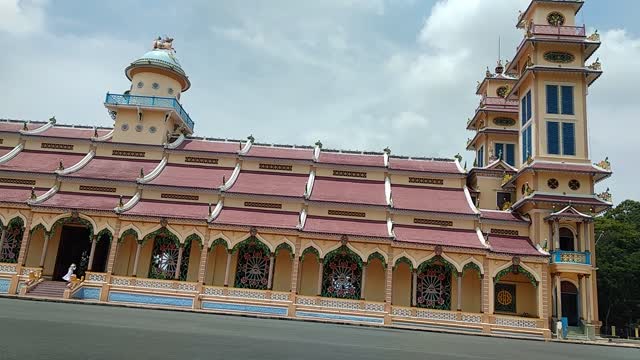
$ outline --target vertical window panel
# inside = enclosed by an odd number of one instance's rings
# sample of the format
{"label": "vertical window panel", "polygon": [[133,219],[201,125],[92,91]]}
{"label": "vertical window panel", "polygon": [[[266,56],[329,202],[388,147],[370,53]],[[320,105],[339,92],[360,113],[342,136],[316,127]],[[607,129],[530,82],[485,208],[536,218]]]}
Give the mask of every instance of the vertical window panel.
{"label": "vertical window panel", "polygon": [[547,124],[547,150],[548,154],[555,154],[560,155],[560,131],[558,122],[548,121]]}
{"label": "vertical window panel", "polygon": [[506,144],[506,162],[510,165],[515,166],[515,145],[513,144]]}
{"label": "vertical window panel", "polygon": [[561,86],[562,104],[562,114],[567,115],[574,115],[574,86]]}
{"label": "vertical window panel", "polygon": [[532,115],[532,98],[531,91],[529,91],[526,96],[527,102],[526,111],[527,109],[527,121],[531,119]]}
{"label": "vertical window panel", "polygon": [[563,155],[576,155],[575,144],[575,123],[562,123],[562,141]]}
{"label": "vertical window panel", "polygon": [[559,112],[558,103],[559,105],[559,99],[558,86],[554,85],[546,85],[546,106],[548,114],[558,114]]}

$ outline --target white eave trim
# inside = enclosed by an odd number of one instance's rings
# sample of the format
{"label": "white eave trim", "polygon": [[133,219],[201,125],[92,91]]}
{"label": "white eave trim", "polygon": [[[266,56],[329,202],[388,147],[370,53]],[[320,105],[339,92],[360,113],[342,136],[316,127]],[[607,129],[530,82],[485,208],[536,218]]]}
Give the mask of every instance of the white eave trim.
{"label": "white eave trim", "polygon": [[141,184],[144,184],[149,182],[156,178],[164,169],[168,161],[168,157],[165,155],[155,169],[148,174],[143,177],[138,179],[137,182]]}
{"label": "white eave trim", "polygon": [[250,137],[246,144],[244,146],[238,153],[240,155],[246,155],[250,150],[253,144],[253,141],[251,137]]}
{"label": "white eave trim", "polygon": [[470,207],[475,214],[481,214],[479,210],[477,208],[473,203],[468,187],[465,184],[464,189],[464,191],[465,197]]}
{"label": "white eave trim", "polygon": [[388,235],[393,238],[395,239],[396,237],[394,231],[394,224],[391,218],[392,217],[388,217],[386,223],[387,221],[387,227]]}
{"label": "white eave trim", "polygon": [[550,253],[546,251],[538,244],[535,245],[535,246],[538,251],[539,252],[544,255],[549,256],[550,256]]}
{"label": "white eave trim", "polygon": [[218,202],[208,218],[207,221],[210,222],[214,221],[217,218],[221,212],[223,208],[223,199],[221,198]]}
{"label": "white eave trim", "polygon": [[303,208],[300,213],[299,218],[299,223],[297,226],[298,229],[301,230],[304,228],[306,222],[307,216],[307,212],[306,208]]}
{"label": "white eave trim", "polygon": [[0,164],[1,164],[8,161],[12,159],[21,152],[24,148],[24,145],[25,144],[21,143],[16,146],[9,152],[3,156],[0,157]]}
{"label": "white eave trim", "polygon": [[315,177],[316,173],[315,169],[312,169],[309,175],[308,182],[307,182],[304,195],[305,199],[311,198],[310,197],[312,193],[315,181]]}
{"label": "white eave trim", "polygon": [[121,207],[117,207],[113,210],[117,213],[122,213],[127,211],[134,207],[137,204],[141,197],[141,193],[139,189],[134,196],[125,204]]}
{"label": "white eave trim", "polygon": [[31,130],[20,130],[20,133],[26,135],[35,135],[40,134],[48,130],[54,126],[54,122],[48,122],[48,123],[38,128]]}
{"label": "white eave trim", "polygon": [[59,184],[55,184],[52,188],[43,194],[34,199],[31,199],[26,202],[31,205],[36,205],[41,203],[49,199],[58,192],[59,188]]}
{"label": "white eave trim", "polygon": [[184,141],[186,138],[186,137],[182,132],[177,139],[173,142],[171,143],[165,144],[165,147],[168,149],[175,149],[181,145]]}
{"label": "white eave trim", "polygon": [[320,159],[319,158],[321,151],[321,146],[318,144],[316,144],[314,150],[313,157],[313,161],[316,162]]}
{"label": "white eave trim", "polygon": [[94,157],[96,153],[95,150],[91,150],[88,154],[86,154],[84,158],[79,161],[79,162],[70,167],[60,170],[56,170],[55,173],[59,175],[67,175],[77,171],[81,169],[89,163]]}
{"label": "white eave trim", "polygon": [[388,176],[386,177],[385,178],[385,198],[388,206],[393,207],[392,192],[392,188],[391,181],[389,176]]}
{"label": "white eave trim", "polygon": [[480,228],[478,227],[477,226],[476,231],[477,235],[480,242],[485,248],[490,249],[490,247],[486,242],[486,240]]}
{"label": "white eave trim", "polygon": [[454,162],[455,162],[456,166],[461,174],[465,174],[466,172],[462,167],[457,157]]}
{"label": "white eave trim", "polygon": [[101,142],[105,141],[110,140],[113,136],[115,129],[112,129],[111,131],[104,135],[100,137],[92,137],[91,140],[94,141]]}
{"label": "white eave trim", "polygon": [[235,167],[229,179],[222,185],[219,188],[220,191],[225,191],[231,188],[235,183],[240,173],[241,169],[241,164],[242,163],[238,162]]}

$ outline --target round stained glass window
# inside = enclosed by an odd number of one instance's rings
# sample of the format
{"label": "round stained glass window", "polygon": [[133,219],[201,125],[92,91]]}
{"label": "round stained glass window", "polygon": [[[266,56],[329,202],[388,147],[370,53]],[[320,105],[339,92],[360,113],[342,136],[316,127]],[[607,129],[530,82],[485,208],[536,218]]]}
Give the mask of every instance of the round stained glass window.
{"label": "round stained glass window", "polygon": [[173,88],[169,88],[168,90],[168,94],[170,94],[170,95],[174,93],[174,89]]}
{"label": "round stained glass window", "polygon": [[569,181],[569,187],[570,189],[575,191],[579,189],[580,187],[580,182],[578,180],[574,179],[573,179]]}
{"label": "round stained glass window", "polygon": [[140,88],[142,88],[144,85],[145,84],[141,81],[137,83],[137,87]]}
{"label": "round stained glass window", "polygon": [[498,126],[502,126],[506,127],[513,126],[517,123],[516,122],[515,120],[511,118],[502,117],[498,117],[493,119],[494,124]]}
{"label": "round stained glass window", "polygon": [[558,188],[559,184],[558,180],[554,178],[552,178],[548,180],[547,184],[549,188],[554,189]]}
{"label": "round stained glass window", "polygon": [[152,88],[157,90],[159,88],[159,84],[154,82],[152,85]]}
{"label": "round stained glass window", "polygon": [[547,17],[547,21],[550,25],[555,26],[560,26],[564,25],[565,21],[565,16],[558,12],[550,12]]}
{"label": "round stained glass window", "polygon": [[149,128],[149,132],[151,133],[155,133],[157,130],[158,129],[154,126],[152,126]]}

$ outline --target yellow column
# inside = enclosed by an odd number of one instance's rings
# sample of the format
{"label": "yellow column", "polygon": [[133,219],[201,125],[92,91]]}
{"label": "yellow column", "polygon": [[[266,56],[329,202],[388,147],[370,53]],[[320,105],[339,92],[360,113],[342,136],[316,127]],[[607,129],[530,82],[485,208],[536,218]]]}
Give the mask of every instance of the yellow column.
{"label": "yellow column", "polygon": [[268,278],[268,282],[267,289],[271,290],[272,289],[273,277],[274,271],[275,259],[274,254],[271,254],[270,256],[270,260]]}
{"label": "yellow column", "polygon": [[394,267],[393,260],[393,248],[390,248],[388,257],[388,261],[386,270],[385,293],[385,301],[388,305],[392,305],[392,289],[393,267]]}
{"label": "yellow column", "polygon": [[323,259],[319,259],[319,266],[317,284],[317,295],[320,296],[321,296],[322,288],[322,279],[323,273],[322,275],[323,269]]}
{"label": "yellow column", "polygon": [[296,243],[296,247],[293,254],[293,262],[291,272],[291,286],[290,291],[293,292],[298,293],[299,272],[300,264],[301,240],[297,238]]}
{"label": "yellow column", "polygon": [[360,295],[360,299],[363,300],[365,299],[365,292],[366,280],[366,276],[367,262],[363,263],[362,276],[361,288]]}
{"label": "yellow column", "polygon": [[87,266],[88,271],[91,271],[92,269],[94,257],[96,246],[98,240],[98,236],[96,235],[95,234],[92,238],[92,240],[89,258],[88,263],[88,268]]}
{"label": "yellow column", "polygon": [[51,236],[50,232],[45,232],[44,237],[43,250],[42,248],[41,256],[39,264],[39,267],[43,268],[45,260],[49,241]]}
{"label": "yellow column", "polygon": [[412,287],[411,302],[411,306],[416,306],[417,302],[416,300],[417,296],[417,270],[415,269],[413,269],[412,274]]}
{"label": "yellow column", "polygon": [[462,311],[462,278],[463,274],[462,272],[458,272],[457,281],[457,311]]}
{"label": "yellow column", "polygon": [[556,250],[560,250],[559,233],[559,222],[558,220],[554,220],[553,223],[553,229],[554,249]]}
{"label": "yellow column", "polygon": [[560,273],[557,273],[555,278],[556,288],[556,312],[559,320],[562,316],[562,311],[561,292],[561,288]]}
{"label": "yellow column", "polygon": [[137,271],[138,267],[139,257],[142,246],[142,242],[138,241],[137,244],[136,252],[134,260],[133,273],[131,276],[136,277],[137,275]]}
{"label": "yellow column", "polygon": [[592,306],[592,294],[591,287],[592,289],[590,275],[585,275],[586,289],[586,298],[587,300],[585,304],[586,305],[587,313],[587,321],[588,323],[592,323],[593,319]]}
{"label": "yellow column", "polygon": [[21,242],[21,246],[18,258],[18,262],[19,266],[18,269],[18,273],[20,273],[20,267],[24,266],[25,264],[30,238],[31,232],[31,225],[33,214],[34,213],[30,213],[25,224],[25,231],[24,229],[23,237]]}
{"label": "yellow column", "polygon": [[111,241],[109,253],[108,257],[107,268],[106,272],[109,274],[112,274],[117,252],[118,243],[120,238],[120,233],[121,221],[118,219],[116,223],[116,227]]}
{"label": "yellow column", "polygon": [[179,279],[181,264],[182,266],[182,260],[184,247],[183,244],[179,244],[178,257],[176,267],[174,274],[174,279],[178,280]]}
{"label": "yellow column", "polygon": [[[2,226],[0,229],[1,234],[0,237],[0,249],[2,249],[2,246],[3,244],[6,240],[7,235],[7,231],[8,227],[6,226]],[[3,259],[0,259],[0,263],[1,261]]]}
{"label": "yellow column", "polygon": [[225,271],[224,287],[228,287],[229,281],[230,269],[232,257],[232,253],[231,250],[228,250],[226,266]]}

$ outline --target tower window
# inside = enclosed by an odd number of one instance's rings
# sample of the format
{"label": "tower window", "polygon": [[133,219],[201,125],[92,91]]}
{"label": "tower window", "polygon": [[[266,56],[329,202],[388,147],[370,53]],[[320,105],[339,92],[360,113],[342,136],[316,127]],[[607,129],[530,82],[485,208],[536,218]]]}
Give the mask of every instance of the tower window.
{"label": "tower window", "polygon": [[140,88],[142,88],[144,85],[145,84],[141,81],[137,83],[137,87]]}
{"label": "tower window", "polygon": [[522,162],[525,163],[532,154],[532,130],[531,132],[532,127],[533,126],[529,125],[527,127],[522,130]]}
{"label": "tower window", "polygon": [[515,166],[515,144],[511,144],[495,143],[495,156],[500,159],[504,161],[510,165]]}
{"label": "tower window", "polygon": [[573,115],[575,114],[574,107],[574,86],[546,85],[546,108],[548,114],[554,114]]}
{"label": "tower window", "polygon": [[547,153],[549,154],[574,156],[576,152],[575,147],[575,123],[565,122],[547,121]]}
{"label": "tower window", "polygon": [[569,185],[568,183],[570,189],[576,191],[580,188],[580,182],[578,180],[574,179],[573,179],[569,181]]}
{"label": "tower window", "polygon": [[505,192],[497,192],[497,208],[500,210],[504,210],[505,204],[511,205],[511,193]]}
{"label": "tower window", "polygon": [[159,88],[159,84],[154,82],[152,85],[152,88],[156,90]]}
{"label": "tower window", "polygon": [[532,100],[531,91],[530,91],[522,98],[521,102],[522,106],[521,107],[521,115],[522,125],[526,124],[531,118],[532,116]]}
{"label": "tower window", "polygon": [[477,156],[477,166],[480,167],[484,167],[484,146],[481,146],[478,151]]}

